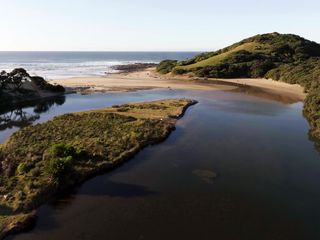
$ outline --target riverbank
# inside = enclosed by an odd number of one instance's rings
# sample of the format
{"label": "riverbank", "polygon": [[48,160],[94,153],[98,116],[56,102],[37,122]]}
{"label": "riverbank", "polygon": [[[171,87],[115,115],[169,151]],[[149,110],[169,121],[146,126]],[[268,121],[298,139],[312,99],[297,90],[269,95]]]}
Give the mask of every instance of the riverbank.
{"label": "riverbank", "polygon": [[0,221],[0,238],[30,226],[34,219],[34,210],[44,203],[53,198],[60,192],[65,191],[95,175],[112,169],[129,159],[146,146],[162,141],[167,138],[174,129],[176,121],[184,114],[188,107],[196,103],[196,101],[184,99],[172,99],[141,103],[119,105],[104,109],[62,115],[48,122],[25,128],[13,134],[0,148],[1,171],[0,184],[0,208],[1,212]]}
{"label": "riverbank", "polygon": [[149,68],[149,69],[141,71],[126,73],[111,74],[103,77],[79,77],[50,81],[51,83],[64,85],[63,86],[77,90],[83,93],[103,92],[114,91],[130,91],[145,90],[157,88],[182,89],[191,90],[219,90],[228,91],[235,90],[241,87],[253,88],[268,95],[280,95],[283,99],[288,98],[292,101],[303,101],[306,95],[301,86],[289,84],[282,82],[263,79],[217,79],[197,78],[186,76],[165,75],[157,74],[154,68]]}

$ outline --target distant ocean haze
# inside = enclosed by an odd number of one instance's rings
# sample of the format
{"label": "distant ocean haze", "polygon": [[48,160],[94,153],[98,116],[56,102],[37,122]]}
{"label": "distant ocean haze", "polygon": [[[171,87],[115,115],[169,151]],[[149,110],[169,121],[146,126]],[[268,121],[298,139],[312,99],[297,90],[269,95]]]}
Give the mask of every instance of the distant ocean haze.
{"label": "distant ocean haze", "polygon": [[41,76],[47,79],[57,79],[81,76],[100,76],[109,73],[115,73],[111,66],[135,63],[157,63],[165,59],[170,59],[181,60],[193,57],[200,52],[0,52],[0,71],[2,70],[11,71],[12,69],[20,67],[25,69],[32,75],[36,75]]}

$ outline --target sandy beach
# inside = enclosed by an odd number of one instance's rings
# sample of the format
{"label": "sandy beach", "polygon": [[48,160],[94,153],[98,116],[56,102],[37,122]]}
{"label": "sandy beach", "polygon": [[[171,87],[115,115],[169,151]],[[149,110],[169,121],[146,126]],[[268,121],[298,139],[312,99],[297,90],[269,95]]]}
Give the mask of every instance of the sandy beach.
{"label": "sandy beach", "polygon": [[206,79],[184,76],[161,75],[155,72],[155,68],[149,68],[149,69],[141,71],[129,73],[123,73],[111,74],[99,77],[77,77],[65,79],[53,80],[49,83],[59,84],[69,88],[81,91],[83,93],[117,91],[132,91],[160,88],[196,90],[221,90],[230,91],[238,89],[241,87],[246,87],[256,94],[273,95],[280,97],[281,99],[288,98],[288,102],[301,101],[305,98],[306,94],[304,92],[302,87],[298,85],[294,85],[268,79]]}

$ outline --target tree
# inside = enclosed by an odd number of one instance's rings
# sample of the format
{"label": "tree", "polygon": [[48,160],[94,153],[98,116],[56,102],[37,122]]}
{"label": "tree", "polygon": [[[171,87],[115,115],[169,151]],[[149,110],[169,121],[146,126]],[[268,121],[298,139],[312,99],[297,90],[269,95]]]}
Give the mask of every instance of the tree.
{"label": "tree", "polygon": [[17,68],[8,74],[10,82],[14,87],[16,91],[17,90],[20,89],[23,84],[25,81],[28,76],[29,78],[29,75],[25,69],[21,68]]}
{"label": "tree", "polygon": [[3,70],[0,74],[0,91],[4,90],[7,86],[9,81],[8,80],[8,76],[6,72],[4,71]]}
{"label": "tree", "polygon": [[10,80],[10,82],[13,86],[14,84],[15,90],[16,90],[20,89],[23,83],[24,82],[22,77],[19,75],[15,75],[11,77]]}

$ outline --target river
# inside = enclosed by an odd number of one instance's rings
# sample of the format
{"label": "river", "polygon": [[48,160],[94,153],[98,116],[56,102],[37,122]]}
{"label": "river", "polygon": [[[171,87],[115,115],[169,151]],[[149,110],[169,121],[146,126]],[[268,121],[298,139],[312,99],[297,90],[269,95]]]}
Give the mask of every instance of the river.
{"label": "river", "polygon": [[42,122],[64,113],[100,108],[122,103],[181,97],[191,98],[200,101],[197,105],[191,107],[183,118],[177,122],[176,129],[165,142],[146,148],[128,162],[113,171],[91,179],[70,193],[62,196],[57,200],[39,208],[36,227],[32,231],[8,238],[18,240],[67,239],[226,239],[320,239],[320,161],[319,154],[308,137],[308,123],[302,115],[302,103],[286,104],[238,93],[210,91],[152,90],[127,93],[114,93],[85,95],[73,94],[50,102],[38,103],[17,109],[18,118],[13,110],[0,116],[11,114],[16,117],[14,124],[1,125],[0,141],[4,141],[12,133],[24,125]]}

